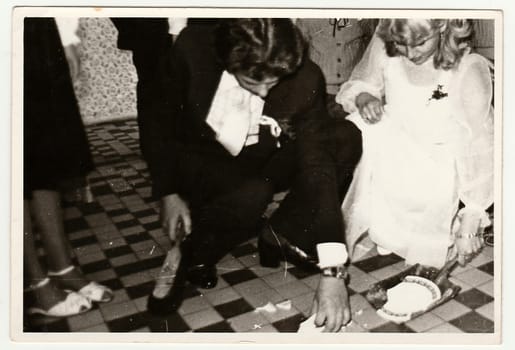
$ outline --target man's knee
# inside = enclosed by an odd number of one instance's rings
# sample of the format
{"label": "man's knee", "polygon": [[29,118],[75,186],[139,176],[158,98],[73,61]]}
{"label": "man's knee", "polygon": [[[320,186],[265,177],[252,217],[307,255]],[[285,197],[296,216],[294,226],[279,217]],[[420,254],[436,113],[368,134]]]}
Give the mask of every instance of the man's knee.
{"label": "man's knee", "polygon": [[[268,205],[272,201],[273,195],[273,186],[265,180],[256,178],[257,179],[250,179],[239,185],[232,194],[229,195],[215,205],[213,209],[215,209],[212,214],[216,213],[216,215],[222,216],[229,220],[227,226],[234,226],[234,228],[251,228],[256,226],[260,220]],[[223,218],[219,217],[217,221]]]}
{"label": "man's knee", "polygon": [[201,227],[201,230],[208,231],[226,231],[245,230],[254,228],[259,222],[267,206],[272,199],[273,195],[272,186],[268,184],[265,180],[257,179],[250,179],[237,185],[230,191],[201,206],[194,214],[197,228]]}
{"label": "man's knee", "polygon": [[255,208],[256,211],[261,211],[265,209],[272,199],[274,192],[274,187],[271,182],[261,178],[254,178],[246,181],[236,190],[239,192],[239,201],[238,205],[249,208]]}

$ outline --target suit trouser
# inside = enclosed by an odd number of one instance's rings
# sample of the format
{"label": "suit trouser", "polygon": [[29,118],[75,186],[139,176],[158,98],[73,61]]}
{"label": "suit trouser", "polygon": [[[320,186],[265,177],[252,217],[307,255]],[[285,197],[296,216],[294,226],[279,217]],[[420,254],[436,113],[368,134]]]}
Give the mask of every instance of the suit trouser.
{"label": "suit trouser", "polygon": [[166,96],[165,80],[164,79],[167,75],[167,70],[166,59],[172,46],[171,38],[168,46],[154,46],[151,48],[133,50],[133,60],[138,76],[138,80],[136,88],[137,96],[137,103],[138,125],[140,144],[140,148],[143,157],[152,172],[152,165],[160,159],[156,159],[163,142],[160,130],[166,126],[164,124],[169,114],[166,101],[169,96]]}
{"label": "suit trouser", "polygon": [[288,189],[288,193],[268,222],[273,230],[306,252],[314,255],[316,244],[322,242],[343,242],[343,220],[340,207],[351,180],[354,169],[361,155],[361,133],[353,124],[345,120],[329,120],[307,136],[293,141],[285,142],[278,150],[273,139],[262,134],[259,144],[245,148],[238,157],[220,159],[212,158],[204,163],[201,169],[189,179],[194,187],[189,198],[192,211],[193,229],[191,239],[193,247],[193,259],[195,263],[215,263],[235,246],[256,235],[263,224],[262,216],[275,192]]}

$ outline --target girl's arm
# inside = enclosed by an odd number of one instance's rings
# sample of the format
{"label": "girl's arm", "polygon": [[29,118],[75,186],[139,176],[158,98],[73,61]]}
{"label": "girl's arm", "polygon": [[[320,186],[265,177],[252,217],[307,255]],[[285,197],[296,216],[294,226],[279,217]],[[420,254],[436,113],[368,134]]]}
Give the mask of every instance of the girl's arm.
{"label": "girl's arm", "polygon": [[348,81],[342,85],[339,92],[336,97],[336,101],[342,105],[345,111],[349,113],[355,112],[359,109],[356,103],[356,98],[363,93],[367,93],[381,101],[384,94],[384,82],[383,73],[384,67],[388,58],[385,51],[384,42],[375,34],[372,38],[361,60],[355,67]]}
{"label": "girl's arm", "polygon": [[480,249],[480,237],[473,237],[478,234],[481,228],[485,227],[489,220],[485,211],[493,202],[494,139],[493,129],[492,84],[488,63],[482,56],[471,54],[462,59],[456,93],[460,93],[460,98],[456,100],[454,107],[460,121],[466,130],[465,134],[459,144],[456,162],[458,175],[459,197],[466,207],[460,211],[461,223],[459,230],[456,234],[456,243],[458,250],[463,255],[474,253]]}

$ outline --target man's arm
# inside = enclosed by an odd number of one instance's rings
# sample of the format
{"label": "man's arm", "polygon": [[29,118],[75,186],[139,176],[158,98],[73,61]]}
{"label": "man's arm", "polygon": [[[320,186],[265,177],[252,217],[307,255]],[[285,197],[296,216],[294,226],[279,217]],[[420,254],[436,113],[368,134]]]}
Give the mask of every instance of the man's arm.
{"label": "man's arm", "polygon": [[[342,326],[348,323],[351,317],[346,282],[345,263],[347,259],[346,245],[341,242],[327,242],[323,237],[319,237],[321,243],[317,244],[317,251],[319,259],[319,266],[323,272],[316,293],[311,313],[316,314],[315,323],[318,327],[324,325],[324,332],[335,332],[340,330]],[[325,82],[320,68],[314,64],[308,61],[305,74],[300,80],[309,80],[309,84],[304,86],[305,104],[301,111],[295,118],[296,143],[298,152],[301,157],[321,151],[326,148],[312,147],[321,141],[320,137],[323,132],[324,124],[329,121],[329,115],[326,108],[325,97]],[[316,156],[314,158],[326,159],[324,154],[320,157]]]}
{"label": "man's arm", "polygon": [[151,170],[154,197],[161,198],[161,220],[163,228],[170,238],[173,244],[180,242],[184,235],[191,233],[192,223],[187,194],[192,186],[191,179],[196,171],[203,163],[201,156],[193,153],[178,135],[190,124],[183,120],[187,117],[184,107],[188,104],[187,97],[187,91],[189,80],[189,70],[187,62],[184,56],[188,53],[179,42],[177,47],[171,51],[168,63],[168,74],[163,78],[166,98],[164,110],[168,111],[162,116],[155,137],[160,141],[155,143],[157,156]]}
{"label": "man's arm", "polygon": [[311,135],[318,130],[319,126],[323,124],[323,122],[329,118],[325,102],[326,94],[326,86],[323,74],[319,66],[314,63],[311,60],[307,59],[298,74],[298,78],[295,83],[300,89],[298,92],[300,96],[297,100],[301,101],[302,105],[298,113],[294,116],[293,123],[295,134],[302,138]]}

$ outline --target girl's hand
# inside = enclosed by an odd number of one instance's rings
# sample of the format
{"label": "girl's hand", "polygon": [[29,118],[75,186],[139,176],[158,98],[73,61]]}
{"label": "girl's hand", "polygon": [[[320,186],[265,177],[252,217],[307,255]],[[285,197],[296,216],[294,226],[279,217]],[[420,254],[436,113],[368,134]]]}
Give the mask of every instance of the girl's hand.
{"label": "girl's hand", "polygon": [[463,266],[468,262],[481,250],[484,245],[484,241],[479,229],[480,221],[478,215],[473,212],[469,212],[465,211],[462,216],[459,228],[455,235],[455,249],[458,256],[458,263]]}
{"label": "girl's hand", "polygon": [[384,107],[382,101],[376,97],[368,93],[364,92],[359,94],[356,98],[355,104],[357,106],[361,116],[365,121],[372,124],[376,123],[381,120],[381,118],[384,112]]}

